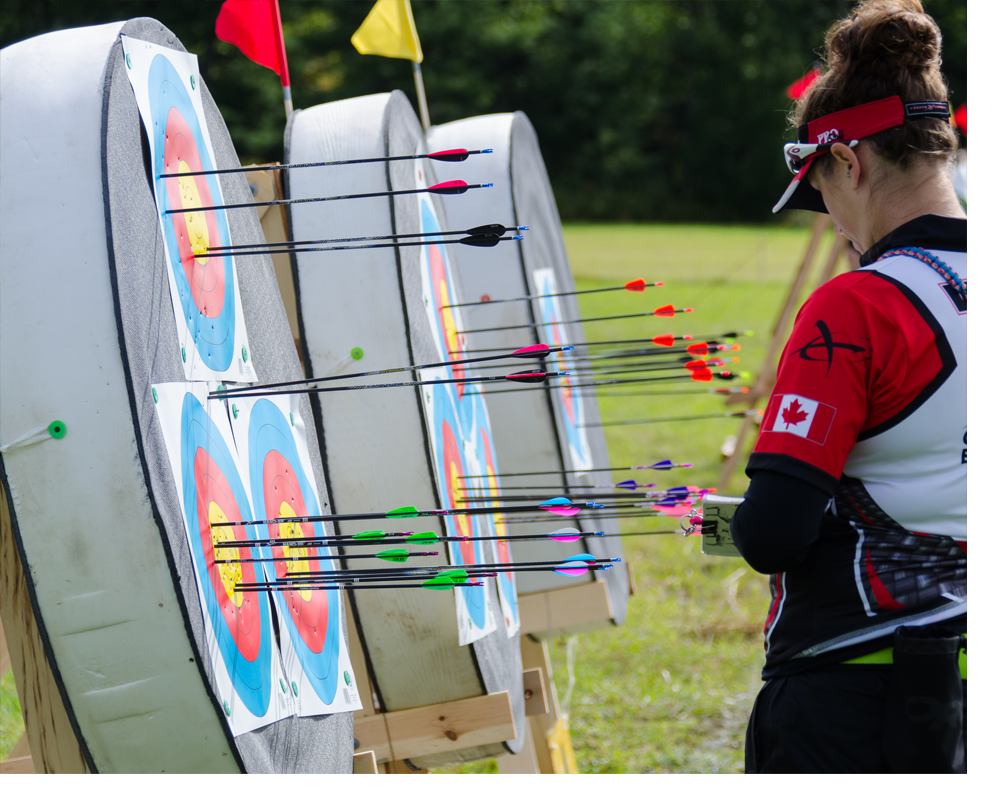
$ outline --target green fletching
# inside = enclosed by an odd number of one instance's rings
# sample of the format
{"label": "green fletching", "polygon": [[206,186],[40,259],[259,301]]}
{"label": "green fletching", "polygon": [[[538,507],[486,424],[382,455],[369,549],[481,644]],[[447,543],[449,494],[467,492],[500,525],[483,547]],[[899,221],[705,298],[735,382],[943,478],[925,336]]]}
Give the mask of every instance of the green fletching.
{"label": "green fletching", "polygon": [[388,549],[380,552],[376,554],[377,558],[384,560],[395,562],[405,562],[410,554],[404,549]]}
{"label": "green fletching", "polygon": [[407,539],[407,544],[428,543],[433,543],[439,541],[440,537],[432,532],[428,531],[426,532],[416,533]]}
{"label": "green fletching", "polygon": [[453,569],[451,570],[447,570],[440,573],[436,577],[449,579],[456,583],[463,583],[468,579],[469,575],[467,571],[463,569]]}
{"label": "green fletching", "polygon": [[417,517],[419,514],[419,510],[412,506],[408,506],[395,509],[385,514],[386,518],[404,518]]}
{"label": "green fletching", "polygon": [[370,531],[366,531],[355,534],[352,538],[360,540],[371,539],[381,539],[385,537],[385,532],[380,530],[374,530]]}
{"label": "green fletching", "polygon": [[442,590],[453,589],[455,586],[455,582],[442,574],[420,584],[422,587],[434,590]]}

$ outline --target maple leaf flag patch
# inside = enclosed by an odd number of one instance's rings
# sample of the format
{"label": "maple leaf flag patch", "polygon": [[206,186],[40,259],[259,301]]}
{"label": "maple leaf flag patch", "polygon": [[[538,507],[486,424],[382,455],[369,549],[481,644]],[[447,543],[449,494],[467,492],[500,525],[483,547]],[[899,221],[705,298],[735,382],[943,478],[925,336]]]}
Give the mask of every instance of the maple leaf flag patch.
{"label": "maple leaf flag patch", "polygon": [[765,425],[764,430],[768,432],[781,433],[789,433],[824,446],[836,412],[835,407],[798,395],[786,394],[773,397],[775,411],[769,425]]}

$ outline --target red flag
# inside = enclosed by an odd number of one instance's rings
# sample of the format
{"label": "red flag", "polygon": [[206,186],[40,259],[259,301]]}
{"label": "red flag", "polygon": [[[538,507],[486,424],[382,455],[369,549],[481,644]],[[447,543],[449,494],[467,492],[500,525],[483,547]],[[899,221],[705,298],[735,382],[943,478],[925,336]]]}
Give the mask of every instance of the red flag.
{"label": "red flag", "polygon": [[967,136],[967,105],[964,104],[954,111],[953,117],[955,126],[960,130],[963,136]]}
{"label": "red flag", "polygon": [[290,87],[289,75],[278,4],[278,0],[227,0],[222,6],[216,22],[216,34],[221,40],[234,44],[251,60],[276,72],[279,76],[283,87]]}
{"label": "red flag", "polygon": [[787,88],[786,92],[789,97],[794,100],[798,100],[822,73],[818,68],[814,67],[802,77],[793,83]]}

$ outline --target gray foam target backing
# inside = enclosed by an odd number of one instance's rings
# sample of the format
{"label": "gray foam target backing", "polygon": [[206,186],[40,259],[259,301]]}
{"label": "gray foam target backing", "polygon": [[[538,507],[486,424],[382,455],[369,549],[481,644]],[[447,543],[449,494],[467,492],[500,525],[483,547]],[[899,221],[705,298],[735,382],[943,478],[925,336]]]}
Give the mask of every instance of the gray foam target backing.
{"label": "gray foam target backing", "polygon": [[[399,710],[508,690],[518,736],[513,740],[411,760],[422,767],[477,760],[520,750],[523,742],[523,682],[518,638],[507,638],[493,581],[487,581],[498,630],[466,647],[459,647],[453,593],[399,590],[354,593],[353,601],[359,629],[379,697],[385,710]],[[320,377],[359,345],[365,358],[344,371],[363,371],[439,361],[422,300],[419,247],[404,247],[341,252],[298,253],[293,258],[302,350],[308,374]],[[333,501],[339,514],[384,510],[411,504],[419,508],[443,507],[433,476],[432,455],[419,393],[415,387],[321,394],[312,396]],[[395,92],[330,103],[297,112],[286,127],[286,159],[289,163],[405,155],[427,151],[420,125],[404,94]],[[418,194],[395,197],[292,205],[289,216],[290,238],[300,240],[420,231]],[[423,160],[286,171],[286,195],[289,199],[416,188],[416,167],[428,186],[439,181],[430,162]],[[450,210],[467,198],[430,195],[441,229],[448,230]],[[414,528],[377,520],[337,525],[347,535],[378,526],[397,531]],[[344,554],[349,567],[370,565],[349,556],[378,551],[374,548],[352,548]],[[439,518],[412,520],[421,529],[445,530]],[[413,372],[386,376],[394,380],[412,380]],[[448,563],[443,555],[420,564]]]}
{"label": "gray foam target backing", "polygon": [[[0,382],[3,387],[0,441],[8,441],[32,422],[58,417],[67,423],[66,438],[6,453],[2,465],[22,560],[33,581],[33,604],[60,690],[90,769],[111,772],[352,772],[353,714],[285,719],[233,739],[216,698],[199,599],[181,511],[151,393],[150,384],[184,380],[166,272],[167,267],[151,185],[148,149],[124,63],[119,33],[183,51],[177,37],[155,20],[142,18],[110,25],[56,32],[3,50],[3,234]],[[254,364],[261,382],[302,377],[270,260],[260,257],[240,259],[238,277]],[[225,125],[206,87],[202,87],[204,108],[219,168],[240,166]],[[45,257],[33,256],[18,234],[36,218],[58,218],[64,235],[50,239]],[[246,208],[228,213],[234,243],[264,242],[255,211]],[[251,202],[248,186],[242,175],[221,176],[222,194],[228,202]],[[320,475],[321,460],[310,410],[301,406],[314,471]],[[31,322],[31,303],[40,293],[47,298],[46,325]],[[329,508],[324,485],[319,484],[319,502]]]}
{"label": "gray foam target backing", "polygon": [[[558,292],[573,292],[575,285],[563,237],[561,222],[536,135],[526,115],[520,112],[470,118],[434,127],[429,134],[431,150],[493,148],[493,156],[473,156],[464,164],[443,163],[436,167],[440,178],[493,182],[496,188],[473,198],[453,211],[449,221],[458,228],[492,222],[529,226],[523,241],[508,247],[499,246],[481,255],[461,249],[455,254],[461,277],[471,299],[488,295],[495,299],[537,294],[532,278],[538,269],[553,269]],[[564,415],[558,413],[559,388],[550,390],[487,394],[487,404],[494,429],[501,472],[564,471],[564,484],[608,484],[616,482],[611,471],[573,474]],[[528,574],[517,579],[520,593],[555,589],[590,580],[606,580],[615,624],[625,623],[629,586],[627,571],[621,564],[614,569],[573,579],[546,573]],[[562,559],[586,549],[598,558],[622,557],[621,538],[592,538],[573,543],[546,541],[511,543],[516,560]],[[467,310],[468,327],[483,328],[530,324],[542,319],[540,301],[497,304]],[[534,328],[469,334],[470,348],[521,348],[541,341]],[[603,428],[586,428],[586,438],[594,468],[610,467]],[[620,531],[616,519],[587,520],[586,511],[567,522],[586,530]],[[559,474],[501,479],[508,485],[548,487],[562,482]],[[563,319],[576,319],[581,316],[576,296],[557,298]],[[582,397],[585,418],[589,423],[601,421],[596,398]],[[514,533],[545,533],[562,525],[542,523],[512,527]],[[582,324],[565,325],[570,343],[586,341]],[[581,361],[573,366],[583,368],[589,362]]]}

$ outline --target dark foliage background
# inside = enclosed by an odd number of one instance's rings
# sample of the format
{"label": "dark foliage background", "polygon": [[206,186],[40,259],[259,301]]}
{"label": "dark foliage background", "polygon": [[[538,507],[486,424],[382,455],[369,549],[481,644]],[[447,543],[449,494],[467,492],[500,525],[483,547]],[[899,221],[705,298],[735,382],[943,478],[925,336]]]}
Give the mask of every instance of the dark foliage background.
{"label": "dark foliage background", "polygon": [[[474,115],[523,110],[537,129],[562,215],[568,220],[764,221],[788,180],[779,147],[788,134],[786,87],[812,66],[827,26],[854,4],[843,0],[411,0],[425,58],[423,69],[432,122],[441,123]],[[4,0],[0,7],[0,47],[52,30],[150,15],[165,23],[200,60],[201,69],[245,163],[280,160],[284,120],[279,82],[275,74],[253,63],[213,34],[220,2],[204,0]],[[373,5],[373,0],[283,0],[282,12],[296,108],[400,88],[415,102],[410,62],[358,54],[348,40]],[[966,0],[924,0],[925,9],[937,19],[945,38],[945,67],[955,107],[966,101]]]}

